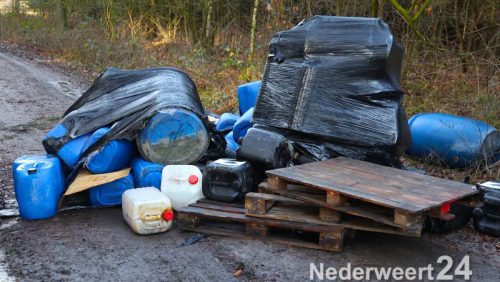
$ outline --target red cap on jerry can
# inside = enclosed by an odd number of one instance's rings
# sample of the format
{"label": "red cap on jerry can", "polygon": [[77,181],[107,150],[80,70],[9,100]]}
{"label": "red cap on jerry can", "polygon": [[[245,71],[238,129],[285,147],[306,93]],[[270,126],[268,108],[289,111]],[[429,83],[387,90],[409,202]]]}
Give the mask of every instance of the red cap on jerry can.
{"label": "red cap on jerry can", "polygon": [[165,210],[162,214],[162,218],[166,221],[172,221],[174,217],[173,211],[171,210]]}
{"label": "red cap on jerry can", "polygon": [[198,183],[199,180],[197,176],[196,175],[193,175],[189,176],[189,180],[188,178],[189,183],[193,185]]}

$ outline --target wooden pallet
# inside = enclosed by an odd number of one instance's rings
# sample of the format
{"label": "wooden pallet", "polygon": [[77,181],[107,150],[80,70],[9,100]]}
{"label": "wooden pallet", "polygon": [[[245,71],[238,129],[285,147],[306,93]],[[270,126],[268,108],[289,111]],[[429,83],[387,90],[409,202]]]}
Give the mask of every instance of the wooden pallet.
{"label": "wooden pallet", "polygon": [[[180,229],[210,234],[268,241],[293,246],[333,251],[342,251],[345,232],[359,230],[409,236],[420,236],[420,231],[409,232],[359,217],[345,217],[341,223],[323,221],[318,218],[319,207],[304,202],[277,195],[254,193],[248,193],[245,205],[237,203],[223,203],[203,199],[196,203],[177,211],[177,223]],[[264,199],[265,204],[263,205],[265,212],[261,210],[258,198]],[[252,202],[256,204],[251,208]]]}
{"label": "wooden pallet", "polygon": [[420,236],[421,229],[411,230],[403,229],[399,227],[388,226],[372,220],[360,217],[348,215],[344,216],[341,221],[337,221],[325,216],[322,212],[321,207],[303,201],[297,200],[279,195],[252,192],[247,194],[245,200],[245,213],[247,216],[303,223],[309,223],[321,225],[338,226],[351,230],[359,230],[373,232],[384,233],[408,236]]}
{"label": "wooden pallet", "polygon": [[266,241],[300,247],[333,251],[342,251],[345,230],[342,226],[338,226],[309,223],[303,223],[252,217],[246,216],[243,204],[239,206],[206,200],[202,200],[197,203],[191,205],[178,211],[177,216],[177,225],[182,229],[197,232],[225,236],[249,239],[254,239]]}
{"label": "wooden pallet", "polygon": [[[347,214],[369,219],[388,225],[411,231],[421,230],[424,216],[429,215],[446,220],[450,220],[455,217],[441,208],[457,200],[465,201],[477,193],[476,189],[469,185],[369,163],[345,158],[336,158],[330,160],[268,171],[268,179],[267,186],[261,186],[262,191],[278,194],[320,206],[320,212],[323,219],[339,222]],[[296,189],[298,184],[300,189]]]}

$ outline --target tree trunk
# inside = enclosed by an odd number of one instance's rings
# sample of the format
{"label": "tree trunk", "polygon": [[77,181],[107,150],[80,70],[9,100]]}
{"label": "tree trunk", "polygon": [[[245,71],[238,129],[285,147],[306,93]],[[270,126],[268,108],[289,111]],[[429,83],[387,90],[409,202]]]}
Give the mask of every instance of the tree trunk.
{"label": "tree trunk", "polygon": [[458,55],[460,59],[462,68],[462,72],[465,73],[467,72],[467,66],[465,61],[464,48],[464,44],[463,35],[461,31],[460,20],[460,15],[459,6],[458,4],[459,0],[455,0],[454,5],[454,10],[456,39],[458,47]]}
{"label": "tree trunk", "polygon": [[58,4],[59,6],[59,11],[62,24],[64,29],[67,29],[69,25],[68,23],[67,12],[66,0],[60,0]]}
{"label": "tree trunk", "polygon": [[213,5],[212,0],[208,0],[207,5],[207,15],[206,20],[205,37],[206,45],[210,47],[213,47],[213,40],[212,21]]}
{"label": "tree trunk", "polygon": [[255,43],[255,42],[256,20],[259,2],[259,0],[255,0],[254,5],[252,16],[251,30],[250,39],[250,43],[249,54],[247,64],[247,80],[251,80],[252,78],[252,68]]}
{"label": "tree trunk", "polygon": [[378,12],[379,6],[378,0],[372,0],[371,3],[371,13],[372,17],[376,17],[378,16]]}
{"label": "tree trunk", "polygon": [[14,13],[16,14],[20,14],[20,0],[12,0],[12,8]]}
{"label": "tree trunk", "polygon": [[377,16],[382,19],[384,18],[384,9],[386,0],[378,0],[378,14]]}

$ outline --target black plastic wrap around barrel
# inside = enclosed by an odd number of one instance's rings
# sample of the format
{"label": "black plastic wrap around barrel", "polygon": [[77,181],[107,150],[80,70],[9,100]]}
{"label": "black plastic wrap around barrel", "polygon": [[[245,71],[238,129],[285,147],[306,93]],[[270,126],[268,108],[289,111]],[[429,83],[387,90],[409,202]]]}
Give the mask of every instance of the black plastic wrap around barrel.
{"label": "black plastic wrap around barrel", "polygon": [[194,114],[199,118],[207,130],[210,143],[206,155],[212,155],[219,158],[224,152],[225,142],[223,135],[215,131],[215,127],[210,124],[203,108],[194,83],[187,74],[175,68],[162,67],[137,70],[124,70],[113,68],[108,68],[98,77],[87,91],[71,106],[66,111],[60,123],[66,131],[62,136],[49,137],[44,140],[44,146],[47,152],[55,153],[68,142],[84,134],[105,126],[111,126],[110,130],[100,139],[83,153],[82,159],[100,148],[113,139],[135,139],[144,127],[149,119],[159,111],[171,109],[182,109]]}
{"label": "black plastic wrap around barrel", "polygon": [[404,151],[411,142],[407,120],[401,102],[403,95],[400,80],[403,50],[393,37],[387,25],[381,19],[371,18],[316,16],[301,23],[292,29],[275,34],[270,42],[268,59],[252,122],[280,130],[287,130],[295,136],[291,140],[314,159],[322,159],[322,155],[329,157],[340,155],[362,159],[377,157],[388,160]]}

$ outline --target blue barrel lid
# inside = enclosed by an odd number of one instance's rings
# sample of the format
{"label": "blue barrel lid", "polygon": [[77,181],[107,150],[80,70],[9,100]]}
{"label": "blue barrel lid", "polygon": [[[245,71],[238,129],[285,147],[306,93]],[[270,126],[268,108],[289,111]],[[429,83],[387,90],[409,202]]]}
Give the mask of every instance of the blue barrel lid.
{"label": "blue barrel lid", "polygon": [[15,172],[15,171],[19,165],[26,163],[35,163],[47,161],[56,160],[53,158],[58,158],[54,155],[48,154],[44,155],[26,155],[19,157],[13,161],[13,172]]}
{"label": "blue barrel lid", "polygon": [[190,111],[185,109],[175,108],[177,109],[167,109],[161,110],[152,117],[147,123],[145,127],[136,139],[138,148],[141,154],[146,160],[164,165],[175,164],[191,164],[196,162],[202,158],[209,146],[209,135],[202,121],[197,115]]}

